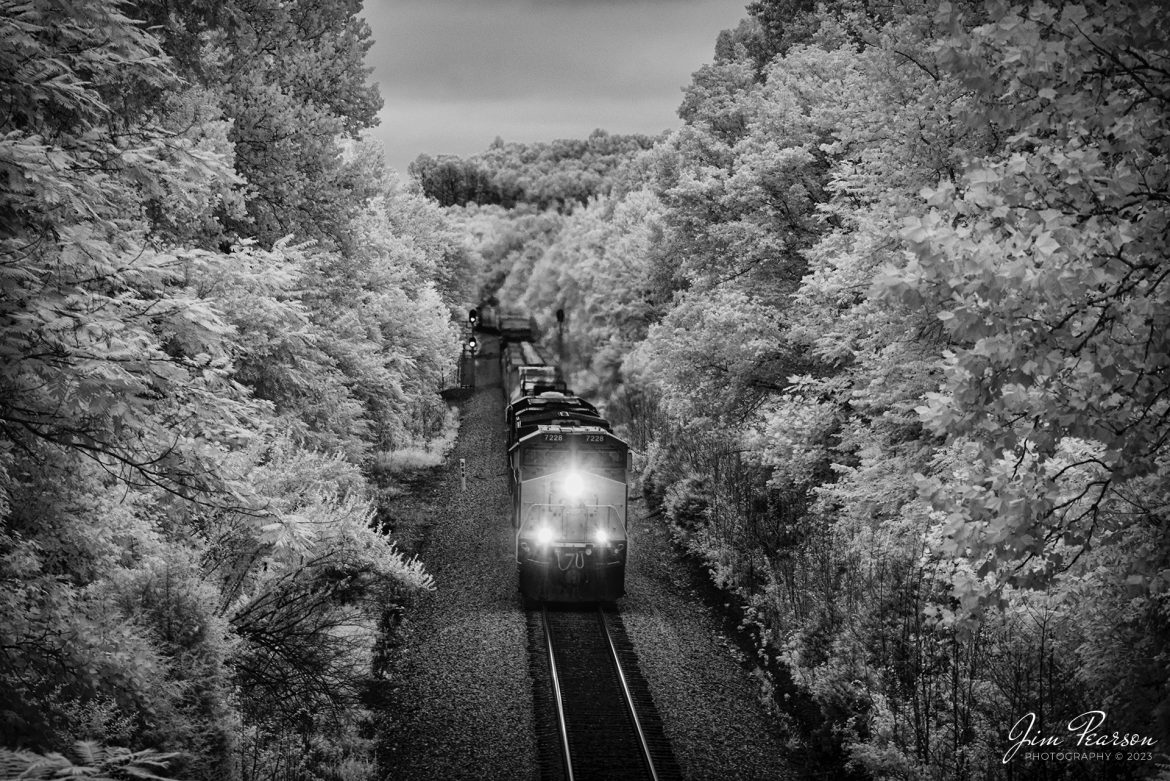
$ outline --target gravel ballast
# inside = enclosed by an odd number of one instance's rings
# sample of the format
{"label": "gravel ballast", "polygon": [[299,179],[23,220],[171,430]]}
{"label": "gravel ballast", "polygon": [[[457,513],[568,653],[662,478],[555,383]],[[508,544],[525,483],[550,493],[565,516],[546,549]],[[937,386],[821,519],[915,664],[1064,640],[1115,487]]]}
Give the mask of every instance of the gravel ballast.
{"label": "gravel ballast", "polygon": [[[394,666],[394,712],[383,715],[382,764],[391,779],[525,779],[537,777],[531,689],[526,651],[526,628],[516,581],[503,441],[502,400],[499,387],[483,387],[482,381],[498,379],[492,358],[479,359],[480,389],[461,405],[462,418],[458,439],[429,496],[400,499],[394,509],[404,517],[427,518],[420,556],[435,579],[436,591],[420,600],[404,623],[400,658]],[[460,458],[466,462],[467,490],[461,489]]]}
{"label": "gravel ballast", "polygon": [[[381,762],[388,779],[539,779],[524,610],[517,588],[503,442],[503,406],[493,340],[486,337],[478,364],[479,389],[461,405],[462,421],[457,443],[425,495],[398,499],[390,514],[424,521],[419,555],[436,580],[436,589],[407,613],[398,660],[392,666],[394,686],[389,712],[382,714]],[[628,595],[617,604],[678,763],[687,779],[788,779],[798,777],[785,758],[785,736],[759,699],[759,683],[743,667],[721,631],[719,619],[692,588],[692,573],[675,552],[662,521],[647,517],[641,502],[631,497]],[[467,491],[460,484],[460,458],[466,461]]]}
{"label": "gravel ballast", "polygon": [[692,570],[679,557],[662,522],[649,518],[641,501],[631,502],[629,529],[631,541],[626,598],[619,603],[625,628],[634,646],[677,761],[687,779],[793,779],[798,777],[787,759],[783,733],[760,698],[760,684],[739,662],[734,643],[722,633],[720,617],[704,604],[692,586]]}

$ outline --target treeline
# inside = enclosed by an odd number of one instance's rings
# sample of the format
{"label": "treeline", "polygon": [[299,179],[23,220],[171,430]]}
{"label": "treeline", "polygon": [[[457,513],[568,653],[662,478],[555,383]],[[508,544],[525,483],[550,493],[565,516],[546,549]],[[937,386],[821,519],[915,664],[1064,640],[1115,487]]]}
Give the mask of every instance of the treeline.
{"label": "treeline", "polygon": [[371,43],[356,0],[250,0],[182,3],[111,0],[0,1],[0,460],[0,776],[17,775],[29,766],[106,776],[137,769],[190,779],[363,778],[373,774],[362,703],[375,684],[376,649],[413,593],[431,588],[430,575],[370,527],[387,480],[376,471],[381,454],[437,437],[450,422],[437,391],[453,362],[450,311],[469,258],[436,206],[386,173],[379,153],[358,140],[381,104],[361,59]]}
{"label": "treeline", "polygon": [[679,110],[685,125],[648,150],[631,154],[608,187],[571,212],[507,213],[495,206],[451,209],[484,259],[484,291],[525,304],[547,320],[558,306],[567,310],[575,389],[604,398],[641,455],[642,483],[684,544],[744,609],[782,711],[793,686],[814,702],[852,769],[873,778],[1115,778],[1155,773],[1159,762],[1042,762],[1007,756],[1012,726],[1034,713],[1037,735],[1070,737],[1069,719],[1094,709],[1107,715],[1096,732],[1142,735],[1165,762],[1170,694],[1168,587],[1170,580],[1170,175],[1170,32],[1165,4],[1126,2],[1044,5],[757,1],[740,27],[720,36],[714,61],[696,71]]}
{"label": "treeline", "polygon": [[496,205],[510,209],[524,204],[542,210],[552,208],[568,210],[608,191],[619,168],[632,153],[651,148],[657,139],[642,135],[612,135],[598,129],[586,140],[561,140],[532,143],[506,143],[500,138],[485,152],[471,157],[421,155],[409,167],[409,173],[426,195],[438,201],[441,206]]}

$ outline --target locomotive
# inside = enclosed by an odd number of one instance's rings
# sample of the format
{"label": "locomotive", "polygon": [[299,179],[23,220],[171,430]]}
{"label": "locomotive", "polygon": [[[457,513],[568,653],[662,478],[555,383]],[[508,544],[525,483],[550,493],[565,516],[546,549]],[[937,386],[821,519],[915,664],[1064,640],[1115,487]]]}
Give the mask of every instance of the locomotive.
{"label": "locomotive", "polygon": [[510,341],[501,351],[501,367],[507,407],[506,417],[512,524],[516,530],[515,549],[521,593],[531,600],[553,602],[605,602],[623,597],[628,540],[627,525],[629,445],[613,434],[609,423],[593,405],[569,392],[559,368],[546,359],[539,349],[527,341]]}

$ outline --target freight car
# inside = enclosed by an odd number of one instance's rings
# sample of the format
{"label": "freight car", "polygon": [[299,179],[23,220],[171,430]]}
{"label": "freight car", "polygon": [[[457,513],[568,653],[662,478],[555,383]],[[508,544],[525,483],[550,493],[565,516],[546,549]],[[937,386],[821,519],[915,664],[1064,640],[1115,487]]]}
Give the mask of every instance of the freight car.
{"label": "freight car", "polygon": [[536,338],[536,320],[528,313],[522,310],[505,308],[499,306],[494,299],[489,299],[470,311],[469,318],[474,330],[501,335],[501,344],[512,342],[530,341]]}
{"label": "freight car", "polygon": [[536,338],[536,329],[534,319],[526,313],[515,311],[500,311],[499,316],[499,328],[500,338],[503,343],[527,341]]}
{"label": "freight car", "polygon": [[567,392],[568,388],[557,366],[551,364],[539,350],[529,342],[515,342],[507,345],[501,352],[503,387],[506,403],[511,403],[523,398],[550,391]]}

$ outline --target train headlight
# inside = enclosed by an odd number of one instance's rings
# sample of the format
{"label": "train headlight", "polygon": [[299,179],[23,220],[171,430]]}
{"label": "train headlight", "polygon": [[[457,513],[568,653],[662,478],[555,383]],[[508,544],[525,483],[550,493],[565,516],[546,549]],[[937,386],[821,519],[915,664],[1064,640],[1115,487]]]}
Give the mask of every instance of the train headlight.
{"label": "train headlight", "polygon": [[607,545],[609,540],[608,535],[604,529],[598,529],[595,533],[594,538],[597,544],[603,546]]}
{"label": "train headlight", "polygon": [[585,495],[586,487],[586,482],[583,474],[575,470],[569,470],[563,479],[562,484],[562,490],[566,498],[573,501],[581,499]]}
{"label": "train headlight", "polygon": [[555,538],[554,530],[548,525],[541,525],[535,529],[535,539],[538,546],[546,546],[551,545]]}

